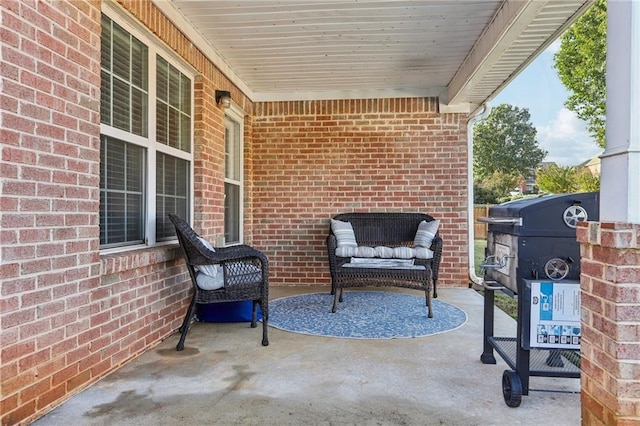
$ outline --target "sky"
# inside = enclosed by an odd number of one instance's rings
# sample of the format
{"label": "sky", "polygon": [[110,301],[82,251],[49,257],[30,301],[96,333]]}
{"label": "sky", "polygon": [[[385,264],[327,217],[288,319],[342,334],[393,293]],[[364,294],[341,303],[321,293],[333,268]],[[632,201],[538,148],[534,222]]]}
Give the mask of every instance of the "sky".
{"label": "sky", "polygon": [[505,103],[522,108],[527,108],[531,115],[530,120],[536,129],[539,147],[548,152],[547,157],[543,160],[554,162],[561,166],[575,166],[601,153],[602,150],[588,133],[586,123],[565,107],[564,103],[568,96],[568,92],[561,82],[553,65],[553,55],[559,47],[559,41],[556,41],[537,58],[491,101],[491,105],[495,106]]}

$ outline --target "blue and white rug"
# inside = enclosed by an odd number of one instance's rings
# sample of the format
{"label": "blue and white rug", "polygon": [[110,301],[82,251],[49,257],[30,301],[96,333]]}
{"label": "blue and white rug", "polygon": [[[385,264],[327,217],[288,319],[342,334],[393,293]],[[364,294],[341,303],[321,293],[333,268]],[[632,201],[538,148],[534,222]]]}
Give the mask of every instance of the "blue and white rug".
{"label": "blue and white rug", "polygon": [[312,293],[280,298],[269,302],[269,325],[282,330],[298,333],[321,336],[357,339],[387,339],[420,337],[455,330],[467,322],[467,314],[458,308],[436,299],[432,300],[434,318],[427,318],[427,310],[424,296],[393,292],[345,291],[343,301],[338,304],[337,313],[332,313],[333,296],[328,293]]}

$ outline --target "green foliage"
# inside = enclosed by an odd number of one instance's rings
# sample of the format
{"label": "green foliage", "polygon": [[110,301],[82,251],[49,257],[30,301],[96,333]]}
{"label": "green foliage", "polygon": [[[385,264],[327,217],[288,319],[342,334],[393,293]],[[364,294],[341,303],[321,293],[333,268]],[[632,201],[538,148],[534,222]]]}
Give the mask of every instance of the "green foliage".
{"label": "green foliage", "polygon": [[536,182],[538,186],[542,191],[550,193],[558,194],[575,192],[577,189],[577,184],[575,180],[575,167],[564,167],[553,164],[537,171]]}
{"label": "green foliage", "polygon": [[540,189],[546,192],[557,194],[579,192],[590,192],[599,190],[599,177],[592,175],[590,171],[586,168],[564,167],[553,164],[543,169],[538,170],[536,177],[536,182]]}
{"label": "green foliage", "polygon": [[503,104],[494,108],[486,119],[482,120],[474,126],[474,136],[473,147],[474,151],[473,168],[475,179],[485,181],[496,173],[512,176],[527,176],[537,167],[547,154],[545,150],[539,149],[536,137],[536,129],[530,121],[530,115],[527,108],[522,109],[507,104]]}
{"label": "green foliage", "polygon": [[576,173],[576,179],[578,186],[578,192],[595,192],[600,190],[600,177],[591,173],[588,169],[584,168],[579,168]]}
{"label": "green foliage", "polygon": [[569,97],[565,102],[565,106],[576,113],[578,117],[587,122],[589,131],[600,147],[605,147],[606,73],[606,60],[607,4],[606,0],[597,0],[590,9],[575,22],[560,38],[561,43],[559,51],[554,55],[555,67],[563,84],[571,93]]}
{"label": "green foliage", "polygon": [[501,202],[508,193],[513,190],[518,183],[519,177],[516,175],[498,172],[495,172],[481,180],[474,181],[474,203],[479,204],[495,204]]}

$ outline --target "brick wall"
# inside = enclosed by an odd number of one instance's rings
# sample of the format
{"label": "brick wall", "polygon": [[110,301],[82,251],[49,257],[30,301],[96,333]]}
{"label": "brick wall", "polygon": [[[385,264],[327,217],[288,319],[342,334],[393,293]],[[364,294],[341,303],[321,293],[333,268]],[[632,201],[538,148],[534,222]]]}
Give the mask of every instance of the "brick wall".
{"label": "brick wall", "polygon": [[591,222],[578,227],[577,238],[581,244],[582,338],[581,382],[582,420],[584,425],[640,425],[640,332],[640,233],[640,225],[636,224]]}
{"label": "brick wall", "polygon": [[428,213],[441,220],[441,232],[444,239],[444,254],[439,281],[444,285],[459,286],[468,284],[467,233],[467,145],[466,116],[462,114],[439,114],[437,99],[410,99],[288,102],[256,104],[253,129],[254,243],[269,254],[271,281],[274,285],[298,285],[329,284],[325,238],[328,232],[329,218],[338,213],[354,211],[416,211]]}
{"label": "brick wall", "polygon": [[62,2],[58,3],[2,1],[2,60],[1,64],[2,90],[1,98],[2,182],[0,231],[1,257],[0,323],[2,330],[0,356],[1,398],[0,407],[2,424],[12,424],[31,417],[101,374],[94,369],[103,369],[101,352],[92,349],[100,332],[89,313],[98,311],[94,297],[100,288],[99,229],[99,165],[100,9],[90,2]]}
{"label": "brick wall", "polygon": [[[18,424],[30,421],[154,345],[178,328],[188,302],[190,285],[175,245],[103,255],[99,251],[99,190],[100,2],[27,2],[11,1],[0,4],[2,48],[0,110],[2,148],[1,183],[0,340],[0,424]],[[130,1],[121,4],[202,73],[195,81],[195,225],[207,237],[222,232],[224,142],[223,113],[212,98],[216,88],[232,89],[234,101],[250,112],[253,105],[156,10],[152,2]]]}

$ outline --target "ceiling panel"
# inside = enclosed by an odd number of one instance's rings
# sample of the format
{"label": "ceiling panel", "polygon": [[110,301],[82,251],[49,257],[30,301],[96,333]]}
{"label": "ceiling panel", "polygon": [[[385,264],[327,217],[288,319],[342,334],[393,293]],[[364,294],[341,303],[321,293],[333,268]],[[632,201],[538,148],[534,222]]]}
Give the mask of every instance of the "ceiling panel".
{"label": "ceiling panel", "polygon": [[220,69],[254,101],[413,96],[442,96],[443,104],[453,100],[455,104],[477,106],[493,95],[554,39],[590,4],[590,0],[519,1],[487,0],[414,1],[406,0],[270,0],[248,1],[155,0],[156,5],[189,34],[203,51],[208,52]]}

